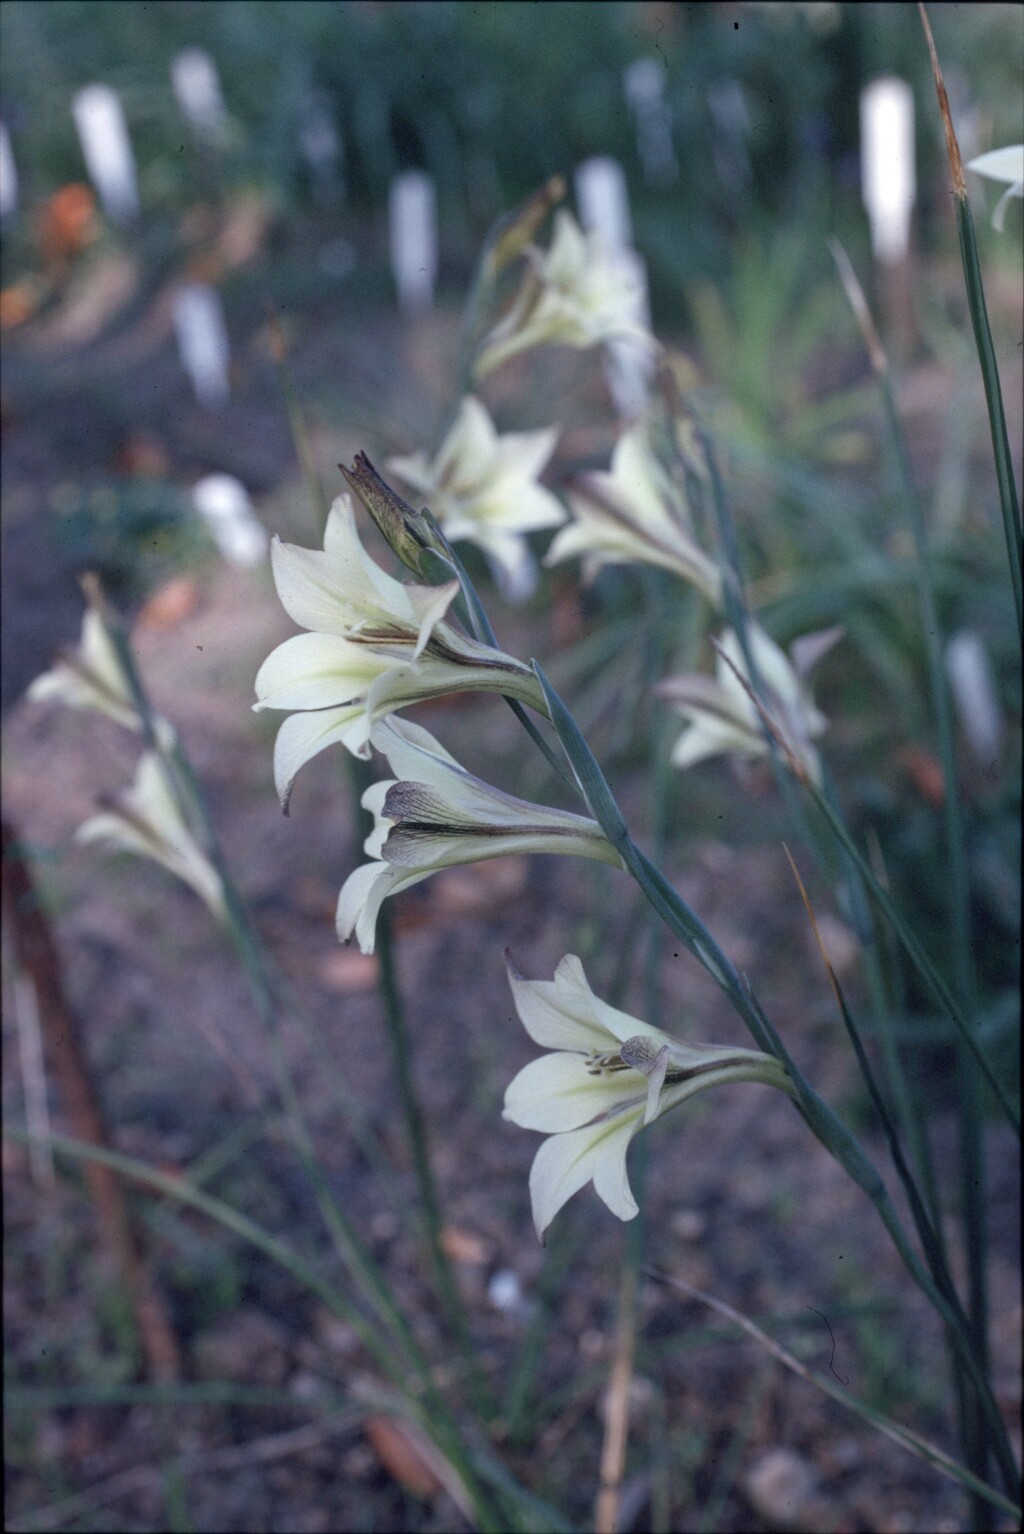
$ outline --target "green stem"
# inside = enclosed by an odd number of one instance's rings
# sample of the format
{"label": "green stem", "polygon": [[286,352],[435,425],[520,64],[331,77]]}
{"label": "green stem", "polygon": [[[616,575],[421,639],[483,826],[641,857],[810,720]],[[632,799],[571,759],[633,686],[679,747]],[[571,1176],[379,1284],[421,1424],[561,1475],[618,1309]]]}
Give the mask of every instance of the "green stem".
{"label": "green stem", "polygon": [[949,1299],[940,1292],[914,1250],[879,1175],[846,1125],[813,1089],[795,1064],[756,998],[697,915],[664,876],[634,844],[605,777],[571,715],[535,661],[533,666],[544,693],[550,717],[593,814],[658,913],[717,981],[761,1048],[782,1062],[790,1078],[796,1102],[811,1131],[871,1199],[908,1271],[943,1319],[955,1330],[961,1359],[977,1391],[1003,1475],[1013,1495],[1016,1491],[1017,1469],[1006,1432],[985,1374],[974,1352],[969,1327],[954,1296]]}
{"label": "green stem", "polygon": [[896,906],[888,892],[875,876],[854,842],[849,832],[829,801],[813,782],[807,782],[805,786],[849,854],[871,897],[883,912],[905,951],[938,1004],[950,1019],[993,1093],[1009,1123],[1019,1132],[1020,1117],[966,1022],[948,987]]}
{"label": "green stem", "polygon": [[400,1349],[431,1401],[431,1411],[437,1414],[438,1430],[453,1441],[444,1448],[449,1457],[462,1455],[457,1428],[450,1420],[447,1408],[432,1381],[429,1364],[380,1273],[326,1184],[280,1041],[277,1004],[261,944],[228,869],[200,785],[176,737],[168,750],[161,749],[150,705],[135,668],[127,640],[119,624],[111,622],[109,626],[133,694],[148,745],[168,761],[185,810],[202,831],[206,851],[220,878],[225,898],[227,933],[234,945],[261,1018],[267,1029],[281,1099],[286,1111],[296,1149],[312,1187],[320,1213],[342,1259],[369,1304]]}
{"label": "green stem", "polygon": [[[485,1411],[487,1392],[465,1320],[465,1313],[443,1245],[443,1219],[431,1162],[426,1123],[412,1077],[412,1053],[397,972],[389,907],[385,906],[378,916],[376,946],[380,975],[379,990],[390,1052],[417,1183],[423,1231],[434,1277],[451,1330],[466,1362],[477,1409]],[[357,823],[366,816],[362,808],[362,795],[373,779],[368,763],[348,757]]]}
{"label": "green stem", "polygon": [[973,219],[968,198],[957,196],[955,200],[959,239],[969,307],[985,392],[999,492],[1005,539],[1018,625],[1019,636],[1024,630],[1024,593],[1022,587],[1022,531],[1009,441],[998,370],[982,283]]}
{"label": "green stem", "polygon": [[[893,390],[888,362],[878,374],[888,432],[915,547],[918,591],[933,711],[944,780],[943,810],[950,879],[949,901],[953,968],[956,994],[966,1010],[969,1027],[976,1003],[975,979],[970,931],[970,897],[963,818],[957,780],[952,711],[943,664],[939,624],[923,514],[911,472]],[[968,1310],[975,1350],[983,1368],[988,1371],[985,1176],[981,1109],[976,1071],[963,1041],[958,1039],[956,1053],[957,1106],[959,1131],[960,1209],[968,1267]],[[962,1440],[970,1468],[983,1475],[986,1467],[985,1447],[978,1440],[978,1421],[968,1398],[961,1412]]]}

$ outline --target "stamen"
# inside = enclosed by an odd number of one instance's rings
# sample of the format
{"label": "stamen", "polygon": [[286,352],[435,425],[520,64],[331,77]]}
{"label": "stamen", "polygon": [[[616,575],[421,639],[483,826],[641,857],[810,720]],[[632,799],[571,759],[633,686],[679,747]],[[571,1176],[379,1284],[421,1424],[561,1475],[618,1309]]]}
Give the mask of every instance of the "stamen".
{"label": "stamen", "polygon": [[632,1068],[616,1053],[603,1053],[593,1052],[587,1057],[586,1064],[587,1072],[593,1075],[610,1074]]}

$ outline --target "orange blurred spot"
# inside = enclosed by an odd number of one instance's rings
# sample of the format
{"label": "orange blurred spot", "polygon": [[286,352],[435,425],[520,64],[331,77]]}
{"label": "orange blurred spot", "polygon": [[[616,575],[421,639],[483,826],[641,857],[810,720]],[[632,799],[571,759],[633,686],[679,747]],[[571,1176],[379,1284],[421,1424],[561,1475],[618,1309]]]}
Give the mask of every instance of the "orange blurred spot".
{"label": "orange blurred spot", "polygon": [[44,259],[48,262],[63,261],[79,253],[99,237],[100,227],[94,195],[89,187],[82,183],[71,183],[61,188],[42,204],[36,215],[38,240]]}
{"label": "orange blurred spot", "polygon": [[945,795],[945,782],[941,763],[933,756],[918,746],[907,746],[899,753],[898,762],[921,797],[934,808],[939,808],[943,804]]}
{"label": "orange blurred spot", "polygon": [[34,314],[39,304],[41,295],[38,286],[30,281],[25,281],[13,285],[0,291],[0,329],[12,329],[22,324]]}
{"label": "orange blurred spot", "polygon": [[151,630],[162,630],[175,627],[194,612],[198,605],[200,593],[197,582],[191,576],[178,576],[172,578],[156,590],[140,611],[136,620],[139,627]]}
{"label": "orange blurred spot", "polygon": [[442,1489],[442,1483],[429,1463],[414,1431],[410,1426],[384,1416],[371,1416],[364,1424],[364,1432],[383,1467],[402,1488],[416,1497],[428,1499]]}
{"label": "orange blurred spot", "polygon": [[170,472],[170,460],[167,452],[159,438],[153,434],[143,431],[131,432],[120,442],[112,458],[111,465],[116,472],[134,477],[163,478]]}

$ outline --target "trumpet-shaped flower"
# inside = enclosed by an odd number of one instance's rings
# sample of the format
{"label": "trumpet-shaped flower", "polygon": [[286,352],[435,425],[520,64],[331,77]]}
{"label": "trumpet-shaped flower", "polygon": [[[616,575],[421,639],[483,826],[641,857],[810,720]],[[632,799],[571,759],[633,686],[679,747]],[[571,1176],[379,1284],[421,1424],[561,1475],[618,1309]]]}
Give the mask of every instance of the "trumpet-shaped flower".
{"label": "trumpet-shaped flower", "polygon": [[984,177],[1006,184],[1006,190],[999,200],[993,214],[992,223],[999,233],[1003,230],[1006,210],[1012,198],[1024,198],[1024,143],[990,151],[975,158],[968,162],[967,168]]}
{"label": "trumpet-shaped flower", "polygon": [[[95,710],[127,728],[141,733],[143,727],[129,683],[116,647],[99,610],[91,605],[85,610],[79,646],[62,651],[50,670],[36,677],[28,689],[27,696],[34,701],[55,701],[70,707]],[[157,716],[154,725],[161,744],[169,744],[173,739],[173,729],[169,722]]]}
{"label": "trumpet-shaped flower", "polygon": [[309,632],[284,641],[265,661],[256,678],[257,708],[295,711],[278,732],[274,757],[275,783],[285,807],[299,768],[325,748],[340,741],[357,756],[368,756],[371,725],[383,716],[423,700],[465,690],[496,691],[543,710],[543,699],[532,670],[516,659],[464,636],[442,619],[459,588],[456,580],[439,587],[403,584],[382,570],[363,549],[357,534],[351,500],[345,494],[334,502],[327,524],[323,553],[273,541],[271,557],[278,594],[288,614]]}
{"label": "trumpet-shaped flower", "polygon": [[672,764],[683,769],[714,755],[731,754],[753,759],[770,754],[765,722],[797,772],[804,771],[816,782],[820,782],[820,759],[812,742],[822,735],[828,723],[813,702],[805,678],[810,668],[838,638],[841,630],[830,630],[796,641],[793,663],[758,624],[750,622],[747,635],[762,694],[763,715],[751,696],[747,664],[739,639],[733,631],[727,631],[719,645],[715,678],[693,673],[663,681],[654,689],[690,722],[672,750]]}
{"label": "trumpet-shaped flower", "polygon": [[644,293],[635,270],[608,253],[597,234],[585,235],[571,215],[562,209],[555,216],[552,244],[546,254],[531,246],[524,253],[529,264],[518,293],[509,310],[485,339],[476,363],[476,375],[481,378],[512,355],[540,345],[557,344],[584,349],[614,338],[632,339],[652,349],[656,343],[638,316],[643,313]]}
{"label": "trumpet-shaped flower", "polygon": [[365,852],[375,860],[356,869],[345,882],[338,901],[336,927],[343,942],[355,934],[363,953],[373,952],[377,915],[384,899],[415,884],[443,868],[510,854],[548,853],[591,858],[621,866],[620,857],[594,820],[571,813],[541,806],[508,795],[467,773],[428,732],[408,721],[395,718],[373,728],[371,743],[386,756],[396,778],[375,783],[364,794],[362,804],[375,815],[375,828],[365,842]]}
{"label": "trumpet-shaped flower", "polygon": [[191,887],[219,920],[225,916],[225,896],[219,874],[201,850],[187,824],[167,776],[167,769],[158,754],[146,751],[140,758],[133,784],[118,800],[84,822],[75,834],[80,842],[99,842],[114,850],[123,850],[154,860]]}
{"label": "trumpet-shaped flower", "polygon": [[472,395],[463,398],[453,425],[432,462],[422,453],[392,459],[388,466],[428,503],[450,541],[470,540],[484,551],[507,592],[523,589],[524,571],[532,573],[534,568],[523,533],[563,524],[566,515],[556,497],[537,482],[557,443],[557,429],[499,435],[484,405]]}
{"label": "trumpet-shaped flower", "polygon": [[638,561],[659,566],[696,585],[714,606],[721,601],[721,578],[715,562],[697,546],[678,490],[669,483],[650,448],[644,428],[637,425],[620,436],[613,453],[610,471],[580,475],[569,495],[574,521],[555,536],[545,559],[548,566],[582,554],[587,579],[602,565]]}
{"label": "trumpet-shaped flower", "polygon": [[525,1066],[510,1083],[505,1096],[503,1117],[519,1126],[548,1134],[535,1156],[529,1182],[534,1223],[540,1238],[564,1204],[592,1179],[597,1194],[618,1218],[628,1221],[639,1212],[627,1177],[626,1154],[633,1137],[647,1124],[705,1088],[732,1081],[761,1081],[788,1091],[788,1077],[779,1062],[759,1051],[729,1046],[689,1045],[601,1001],[591,990],[579,959],[569,954],[558,964],[553,981],[526,981],[509,966],[509,979],[518,1016],[533,1040],[551,1051]]}

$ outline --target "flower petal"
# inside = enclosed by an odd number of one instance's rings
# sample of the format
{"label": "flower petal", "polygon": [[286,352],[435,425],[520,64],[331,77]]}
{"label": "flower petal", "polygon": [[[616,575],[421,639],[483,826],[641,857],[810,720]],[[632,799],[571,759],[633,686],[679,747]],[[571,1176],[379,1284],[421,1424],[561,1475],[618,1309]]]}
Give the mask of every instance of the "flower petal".
{"label": "flower petal", "polygon": [[535,1229],[541,1239],[557,1213],[572,1196],[594,1178],[595,1188],[615,1215],[624,1220],[633,1218],[639,1210],[629,1188],[625,1165],[626,1149],[642,1122],[642,1113],[638,1110],[610,1121],[551,1136],[542,1143],[532,1165],[529,1183]]}
{"label": "flower petal", "polygon": [[647,1099],[647,1083],[637,1071],[627,1070],[596,1074],[588,1070],[586,1056],[576,1053],[555,1052],[543,1055],[520,1070],[506,1089],[503,1117],[523,1128],[550,1133],[573,1130],[589,1123],[632,1099],[641,1106]]}
{"label": "flower petal", "polygon": [[1024,181],[1024,143],[993,149],[974,158],[968,162],[966,168],[990,179],[1010,184],[1011,190]]}
{"label": "flower petal", "polygon": [[373,954],[375,945],[375,929],[380,907],[384,899],[414,885],[428,876],[430,870],[409,872],[393,869],[385,863],[369,863],[356,868],[346,881],[340,892],[336,912],[336,930],[340,941],[347,942],[354,931],[361,951],[365,954]]}
{"label": "flower petal", "polygon": [[[508,965],[509,981],[518,1015],[526,1031],[535,1042],[547,1048],[585,1053],[612,1051],[619,1040],[596,1016],[593,1004],[595,999],[588,985],[579,960],[575,955],[567,955],[562,959],[551,982],[526,980]],[[631,1026],[637,1020],[629,1019]]]}
{"label": "flower petal", "polygon": [[274,752],[274,773],[275,785],[283,808],[287,807],[295,778],[302,767],[323,750],[336,743],[343,743],[354,755],[369,757],[369,723],[361,701],[349,705],[317,712],[293,714],[285,720],[277,734]]}
{"label": "flower petal", "polygon": [[257,709],[316,710],[335,707],[364,698],[372,682],[393,665],[391,661],[334,633],[312,632],[292,637],[275,648],[261,666],[256,678]]}

